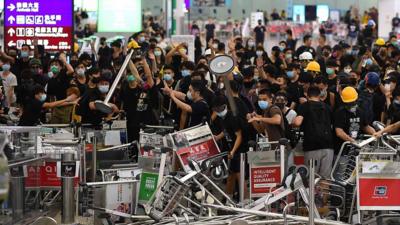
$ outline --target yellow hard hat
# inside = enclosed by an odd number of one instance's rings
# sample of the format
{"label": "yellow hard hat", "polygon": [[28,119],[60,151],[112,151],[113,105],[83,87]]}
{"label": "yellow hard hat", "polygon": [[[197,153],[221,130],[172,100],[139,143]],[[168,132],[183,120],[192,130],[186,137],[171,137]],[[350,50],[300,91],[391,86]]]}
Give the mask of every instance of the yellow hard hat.
{"label": "yellow hard hat", "polygon": [[131,40],[128,44],[127,48],[128,46],[128,49],[132,48],[136,49],[134,48],[140,48],[140,47],[136,41],[135,40]]}
{"label": "yellow hard hat", "polygon": [[344,103],[348,103],[355,102],[358,98],[358,94],[354,87],[347,87],[343,89],[341,93],[341,98]]}
{"label": "yellow hard hat", "polygon": [[75,53],[79,52],[79,48],[80,48],[78,43],[74,42],[74,51]]}
{"label": "yellow hard hat", "polygon": [[320,71],[320,67],[319,63],[315,61],[312,61],[308,63],[306,68],[304,69],[307,71],[321,72]]}
{"label": "yellow hard hat", "polygon": [[378,38],[375,43],[375,45],[382,46],[386,45],[385,44],[385,42],[383,38]]}

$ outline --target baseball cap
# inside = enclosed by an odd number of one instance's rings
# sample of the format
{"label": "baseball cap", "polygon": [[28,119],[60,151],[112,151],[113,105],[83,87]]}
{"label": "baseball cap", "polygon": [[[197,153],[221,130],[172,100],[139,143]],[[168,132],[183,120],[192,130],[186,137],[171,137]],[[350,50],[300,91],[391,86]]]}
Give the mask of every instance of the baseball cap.
{"label": "baseball cap", "polygon": [[373,85],[371,86],[375,86],[379,85],[380,81],[379,75],[375,72],[370,72],[366,75],[365,80],[366,84]]}
{"label": "baseball cap", "polygon": [[313,58],[313,57],[311,53],[306,51],[307,52],[303,52],[301,55],[300,53],[299,60],[312,60]]}

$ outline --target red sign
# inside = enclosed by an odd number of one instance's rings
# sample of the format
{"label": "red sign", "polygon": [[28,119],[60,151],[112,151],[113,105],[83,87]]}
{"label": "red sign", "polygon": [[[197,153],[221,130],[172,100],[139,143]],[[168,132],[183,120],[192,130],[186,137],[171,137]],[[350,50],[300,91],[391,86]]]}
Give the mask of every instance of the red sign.
{"label": "red sign", "polygon": [[400,186],[400,179],[375,178],[359,178],[359,191],[360,207],[376,207],[380,206],[387,207],[400,207],[400,193],[398,190]]}
{"label": "red sign", "polygon": [[[57,167],[56,162],[45,162],[45,166],[28,166],[27,168],[28,172],[28,176],[25,179],[26,188],[27,187],[60,187],[61,185],[61,178],[57,177]],[[80,178],[76,178],[75,181],[75,187],[78,183]]]}
{"label": "red sign", "polygon": [[176,151],[177,156],[180,158],[184,166],[188,165],[189,160],[195,160],[193,161],[199,162],[217,154],[219,154],[219,150],[216,144],[213,139],[210,139],[206,141],[189,147],[183,148],[180,149]]}
{"label": "red sign", "polygon": [[274,187],[281,182],[281,170],[280,166],[272,165],[274,166],[268,166],[252,167],[250,172],[251,192],[253,194],[262,194],[269,193],[271,188]]}

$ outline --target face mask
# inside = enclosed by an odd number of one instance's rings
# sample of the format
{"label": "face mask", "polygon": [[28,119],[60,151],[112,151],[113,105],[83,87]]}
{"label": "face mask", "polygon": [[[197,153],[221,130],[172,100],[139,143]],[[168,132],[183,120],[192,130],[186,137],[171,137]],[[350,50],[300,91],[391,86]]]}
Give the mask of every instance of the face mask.
{"label": "face mask", "polygon": [[53,74],[58,74],[59,72],[59,68],[57,66],[53,65],[53,67],[52,65],[50,69]]}
{"label": "face mask", "polygon": [[269,103],[266,101],[264,101],[260,100],[259,102],[258,100],[258,106],[261,108],[259,109],[266,110],[268,107]]}
{"label": "face mask", "polygon": [[193,99],[192,95],[190,91],[188,91],[186,96],[188,96],[186,97],[190,100],[194,100]]}
{"label": "face mask", "polygon": [[4,64],[2,67],[3,71],[9,71],[11,66],[9,65],[11,64]]}
{"label": "face mask", "polygon": [[48,73],[48,77],[51,78],[55,77],[54,76],[53,72],[49,71]]}
{"label": "face mask", "polygon": [[212,44],[212,46],[215,50],[216,49],[218,48],[218,44]]}
{"label": "face mask", "polygon": [[259,80],[259,76],[258,75],[254,75],[253,78],[253,80],[258,81]]}
{"label": "face mask", "polygon": [[136,78],[132,75],[128,75],[127,77],[127,81],[130,82],[132,82],[136,80]]}
{"label": "face mask", "polygon": [[390,91],[391,87],[390,89],[391,85],[390,84],[386,84],[385,83],[384,88],[386,91]]}
{"label": "face mask", "polygon": [[285,57],[287,60],[290,59],[292,59],[292,54],[286,54]]}
{"label": "face mask", "polygon": [[218,117],[222,118],[226,116],[227,112],[227,108],[225,108],[222,112],[218,112],[216,113]]}
{"label": "face mask", "polygon": [[350,74],[352,70],[351,68],[344,68],[344,72]]}
{"label": "face mask", "polygon": [[160,42],[161,41],[161,37],[157,36],[155,39],[158,41],[156,42]]}
{"label": "face mask", "polygon": [[157,56],[161,56],[162,52],[161,54],[161,51],[154,51],[154,55]]}
{"label": "face mask", "polygon": [[329,75],[333,75],[335,73],[334,69],[330,68],[326,68],[326,73]]}
{"label": "face mask", "polygon": [[358,56],[359,51],[360,50],[352,50],[352,55],[356,56],[357,54]]}
{"label": "face mask", "polygon": [[22,58],[26,58],[29,57],[29,52],[25,51],[21,51],[20,55]]}
{"label": "face mask", "polygon": [[367,60],[366,58],[365,64],[368,66],[373,64],[373,63],[372,59],[368,58]]}
{"label": "face mask", "polygon": [[249,47],[254,47],[255,46],[255,42],[253,41],[249,41],[248,43]]}
{"label": "face mask", "polygon": [[285,48],[284,46],[279,46],[279,49],[283,52]]}
{"label": "face mask", "polygon": [[219,83],[218,86],[219,89],[224,89],[224,83]]}
{"label": "face mask", "polygon": [[40,101],[43,102],[45,101],[47,97],[46,94],[42,94],[40,97]]}
{"label": "face mask", "polygon": [[294,76],[294,75],[293,71],[287,71],[286,74],[289,79],[293,78]]}
{"label": "face mask", "polygon": [[171,81],[172,79],[172,78],[171,74],[164,74],[163,79],[166,81]]}
{"label": "face mask", "polygon": [[357,105],[348,105],[350,106],[345,106],[345,107],[349,112],[354,113],[355,113],[357,109]]}
{"label": "face mask", "polygon": [[103,94],[107,93],[109,89],[109,85],[99,85],[98,87],[99,91]]}
{"label": "face mask", "polygon": [[326,58],[330,57],[330,53],[328,52],[323,52],[324,57],[328,57]]}
{"label": "face mask", "polygon": [[77,75],[82,77],[85,76],[85,70],[81,68],[82,69],[78,69],[77,71]]}
{"label": "face mask", "polygon": [[321,90],[320,93],[320,98],[325,98],[327,95],[327,90]]}
{"label": "face mask", "polygon": [[190,75],[190,71],[188,70],[182,70],[181,73],[183,77],[191,76]]}
{"label": "face mask", "polygon": [[263,55],[263,51],[256,51],[256,55],[259,57],[261,57]]}
{"label": "face mask", "polygon": [[277,103],[274,105],[278,106],[282,111],[284,109],[285,105],[285,103]]}
{"label": "face mask", "polygon": [[350,49],[346,50],[346,54],[349,55],[353,54],[352,53],[352,51],[353,50]]}
{"label": "face mask", "polygon": [[144,42],[145,41],[145,37],[143,36],[142,35],[139,39],[139,42]]}

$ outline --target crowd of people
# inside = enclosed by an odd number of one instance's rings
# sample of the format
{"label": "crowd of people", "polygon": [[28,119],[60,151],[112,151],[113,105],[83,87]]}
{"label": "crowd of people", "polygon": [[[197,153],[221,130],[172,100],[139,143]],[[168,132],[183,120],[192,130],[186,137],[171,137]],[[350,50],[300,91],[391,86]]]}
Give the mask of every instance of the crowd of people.
{"label": "crowd of people", "polygon": [[[2,85],[0,114],[6,115],[10,108],[18,106],[21,110],[14,112],[20,117],[19,126],[33,126],[43,123],[70,123],[72,120],[97,126],[121,111],[125,112],[129,141],[138,140],[141,124],[175,124],[182,129],[208,122],[222,151],[227,151],[230,159],[231,173],[228,180],[228,194],[232,194],[235,180],[239,178],[239,154],[248,150],[248,142],[260,135],[267,137],[269,141],[277,141],[282,138],[290,139],[289,153],[296,148],[303,148],[306,163],[309,158],[317,159],[317,173],[324,177],[329,177],[333,161],[345,141],[354,142],[363,134],[376,134],[370,124],[374,121],[381,121],[390,125],[400,121],[400,47],[396,36],[391,36],[388,40],[360,35],[350,43],[342,41],[332,46],[326,43],[326,34],[320,34],[317,48],[312,47],[312,36],[304,35],[302,44],[297,47],[288,29],[286,40],[281,40],[277,46],[273,46],[270,54],[264,49],[264,35],[259,36],[258,31],[251,37],[235,36],[225,42],[217,39],[212,31],[208,32],[205,52],[201,47],[201,31],[193,32],[197,42],[194,61],[189,60],[187,43],[172,43],[165,39],[165,31],[154,20],[148,20],[144,31],[131,35],[125,46],[121,40],[116,40],[108,45],[105,38],[101,38],[99,52],[76,54],[40,54],[36,42],[33,46],[23,45],[20,50],[12,47],[0,52]],[[208,63],[214,56],[228,54],[234,59],[235,65],[234,71],[227,76],[230,93],[227,93],[225,78],[211,74]],[[123,74],[123,79],[118,85],[110,101],[112,113],[106,114],[96,109],[95,101],[104,100],[131,47],[135,52]],[[298,128],[304,133],[302,145],[298,145],[295,133]],[[228,103],[226,95],[233,95],[234,105]]]}

